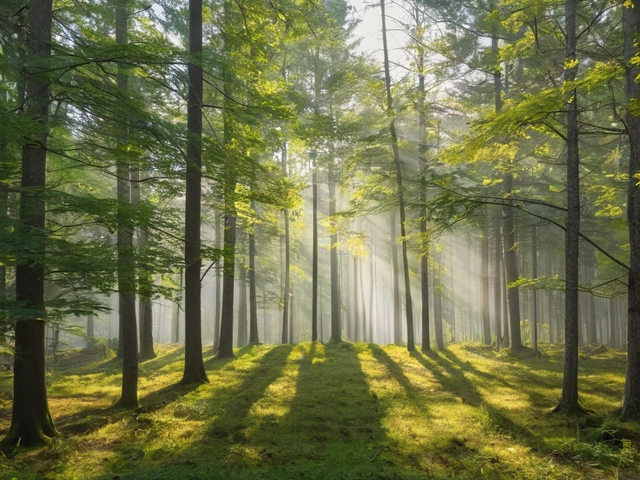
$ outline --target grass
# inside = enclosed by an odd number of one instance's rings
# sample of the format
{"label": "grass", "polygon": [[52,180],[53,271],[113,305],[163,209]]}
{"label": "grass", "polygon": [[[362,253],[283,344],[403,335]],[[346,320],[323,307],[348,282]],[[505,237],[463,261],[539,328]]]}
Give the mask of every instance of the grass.
{"label": "grass", "polygon": [[[119,364],[112,358],[74,367],[53,367],[48,378],[51,410],[61,436],[41,448],[18,448],[0,453],[0,479],[318,479],[496,479],[637,478],[639,424],[619,422],[613,414],[619,406],[624,381],[625,357],[622,352],[584,349],[581,354],[580,401],[598,414],[576,418],[549,413],[559,399],[562,373],[562,354],[559,348],[543,344],[541,358],[524,354],[517,357],[479,345],[452,345],[446,351],[410,354],[402,347],[344,343],[327,345],[306,343],[295,346],[254,346],[237,350],[235,359],[220,360],[205,356],[205,364],[211,384],[177,387],[183,369],[181,350],[165,346],[158,358],[140,364],[140,409],[134,411],[114,409],[120,387]],[[10,420],[11,375],[0,372],[0,436],[6,433]]]}

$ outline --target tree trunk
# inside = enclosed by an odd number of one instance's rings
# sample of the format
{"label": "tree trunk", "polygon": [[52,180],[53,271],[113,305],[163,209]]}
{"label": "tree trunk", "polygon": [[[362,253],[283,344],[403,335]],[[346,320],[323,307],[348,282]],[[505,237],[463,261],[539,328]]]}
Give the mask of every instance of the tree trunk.
{"label": "tree trunk", "polygon": [[[139,407],[137,390],[138,378],[138,354],[135,292],[136,288],[136,281],[135,262],[133,252],[133,222],[128,209],[130,202],[130,165],[126,158],[120,156],[116,162],[117,175],[118,219],[117,239],[118,263],[119,315],[121,330],[120,343],[122,347],[123,376],[121,398],[116,404],[121,407]],[[128,42],[128,0],[118,0],[116,6],[116,43],[125,46]],[[128,91],[128,75],[123,65],[118,65],[117,82],[119,88],[123,93]],[[127,140],[127,127],[123,125],[119,140],[122,151]]]}
{"label": "tree trunk", "polygon": [[501,260],[502,256],[502,239],[499,214],[501,213],[497,209],[497,214],[494,220],[494,287],[493,285],[494,301],[495,329],[496,333],[496,346],[498,350],[500,349],[502,340],[502,295],[503,293],[501,276],[502,268],[502,264]]}
{"label": "tree trunk", "polygon": [[[567,219],[565,256],[565,346],[562,397],[556,410],[571,414],[581,411],[578,401],[578,347],[579,335],[578,312],[579,305],[578,296],[579,238],[580,220],[579,173],[578,119],[577,93],[575,89],[569,92],[567,102]],[[572,82],[576,77],[577,66],[576,55],[576,30],[577,0],[567,0],[565,4],[565,20],[566,44],[564,82]]]}
{"label": "tree trunk", "polygon": [[437,348],[443,351],[444,347],[443,327],[442,310],[442,280],[441,276],[442,272],[441,263],[441,253],[436,250],[434,253],[434,261],[435,265],[434,269],[438,269],[434,276],[434,286],[433,290],[434,300],[434,326]]}
{"label": "tree trunk", "polygon": [[312,176],[313,208],[312,228],[313,232],[312,259],[312,342],[318,341],[318,279],[319,275],[318,264],[318,195],[317,172],[317,152],[313,152],[312,157],[313,163],[312,167],[313,171]]}
{"label": "tree trunk", "polygon": [[[224,246],[223,284],[222,305],[219,348],[217,356],[220,358],[233,357],[233,336],[234,294],[236,227],[236,218],[235,213],[225,213]],[[228,209],[232,210],[232,205],[227,205]]]}
{"label": "tree trunk", "polygon": [[398,203],[400,215],[400,232],[402,240],[402,253],[405,293],[407,333],[407,349],[411,352],[415,350],[412,300],[408,259],[405,210],[403,185],[401,161],[395,125],[395,117],[391,92],[391,83],[388,52],[385,5],[385,0],[381,0],[382,34],[385,77],[387,100],[387,114],[390,120],[389,127],[396,171]]}
{"label": "tree trunk", "polygon": [[[49,86],[47,79],[39,78],[26,69],[28,101],[25,106],[26,115],[37,123],[38,130],[25,137],[22,152],[22,166],[21,187],[24,191],[20,199],[20,219],[27,233],[35,237],[30,241],[38,260],[20,264],[16,268],[16,300],[25,304],[30,312],[17,320],[15,327],[15,341],[14,392],[11,425],[2,443],[6,445],[17,445],[28,446],[41,444],[57,434],[48,406],[46,382],[45,357],[44,265],[41,260],[45,250],[45,198],[42,191],[46,185],[46,151],[48,130]],[[31,61],[37,57],[48,58],[51,54],[52,0],[31,0],[29,5],[27,54]]]}
{"label": "tree trunk", "polygon": [[[285,344],[290,342],[288,336],[289,324],[289,311],[290,289],[291,284],[290,275],[290,243],[289,220],[289,212],[287,208],[283,209],[284,225],[284,281],[283,304],[282,327],[281,343]],[[285,141],[282,151],[282,161],[283,173],[285,177],[288,176],[287,169],[287,146]]]}
{"label": "tree trunk", "polygon": [[489,241],[488,228],[484,226],[481,239],[481,290],[482,322],[483,342],[486,346],[491,344],[490,314],[489,313]]}
{"label": "tree trunk", "polygon": [[626,91],[629,107],[626,118],[630,148],[629,157],[629,175],[627,209],[627,218],[629,229],[630,259],[628,281],[628,319],[627,342],[627,370],[622,405],[622,417],[626,419],[640,420],[640,196],[638,184],[638,175],[640,175],[640,118],[635,111],[631,111],[631,105],[640,99],[640,86],[637,82],[637,78],[640,73],[640,67],[633,60],[638,55],[637,38],[640,33],[640,1],[632,0],[630,5],[624,4],[623,9],[624,47],[626,72]]}
{"label": "tree trunk", "polygon": [[396,345],[401,345],[402,341],[401,314],[401,290],[399,276],[399,267],[396,238],[396,219],[395,210],[390,211],[390,226],[391,258],[393,289],[393,343]]}
{"label": "tree trunk", "polygon": [[[213,340],[213,353],[217,354],[219,346],[220,326],[221,321],[222,291],[222,276],[219,271],[216,273],[215,288],[215,304]],[[222,238],[222,231],[220,219],[220,212],[216,210],[214,217],[215,238],[216,248],[222,250],[224,247],[224,241]],[[219,259],[217,263],[221,263]]]}
{"label": "tree trunk", "polygon": [[[151,298],[152,292],[152,279],[148,268],[145,264],[140,264],[138,270],[139,296],[139,338],[140,336],[139,355],[141,360],[147,360],[155,357],[153,345],[153,326]],[[140,171],[138,166],[132,166],[131,173],[131,204],[137,208],[140,202]],[[148,243],[148,231],[145,226],[138,230],[138,239],[137,244],[138,250],[144,249]]]}
{"label": "tree trunk", "polygon": [[[339,269],[337,252],[338,244],[338,237],[336,229],[332,228],[330,236],[330,248],[331,292],[331,334],[330,339],[334,342],[341,342],[342,338],[340,286],[339,277]],[[332,217],[336,214],[336,201],[335,182],[333,170],[331,168],[328,175],[329,199],[329,216]]]}
{"label": "tree trunk", "polygon": [[252,226],[249,235],[249,305],[250,303],[249,314],[250,318],[249,325],[249,343],[252,345],[260,344],[258,327],[257,306],[256,277],[256,268],[255,263],[256,253],[254,225]]}
{"label": "tree trunk", "polygon": [[[535,287],[532,292],[533,313],[531,323],[532,321],[532,348],[535,356],[538,352],[538,291]],[[538,264],[537,229],[534,225],[531,231],[531,254],[532,276],[534,280],[538,278]]]}

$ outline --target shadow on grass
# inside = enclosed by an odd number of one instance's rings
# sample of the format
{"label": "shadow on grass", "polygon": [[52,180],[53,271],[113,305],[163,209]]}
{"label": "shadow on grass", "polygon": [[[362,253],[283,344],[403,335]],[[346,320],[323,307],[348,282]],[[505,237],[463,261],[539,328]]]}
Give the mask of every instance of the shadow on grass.
{"label": "shadow on grass", "polygon": [[[514,421],[509,415],[489,403],[484,401],[480,393],[471,381],[466,378],[464,374],[465,370],[475,374],[481,373],[470,364],[462,361],[450,351],[445,350],[437,352],[423,353],[415,352],[413,356],[428,369],[441,384],[446,389],[463,400],[464,402],[476,407],[482,407],[486,413],[493,427],[497,432],[507,434],[515,441],[533,449],[537,449],[546,444],[544,440],[527,428]],[[442,368],[446,375],[434,367],[434,363]]]}
{"label": "shadow on grass", "polygon": [[[223,403],[217,410],[218,414],[213,422],[208,426],[204,436],[211,438],[227,438],[233,441],[244,441],[244,430],[247,426],[249,413],[252,406],[263,397],[268,387],[281,376],[285,368],[287,359],[293,347],[289,345],[280,345],[272,348],[258,360],[257,364],[247,373],[238,372],[245,377],[240,384],[225,389],[215,395],[222,399]],[[206,363],[218,364],[226,364],[252,352],[254,347],[248,346],[238,351],[235,359],[213,359]]]}
{"label": "shadow on grass", "polygon": [[290,401],[286,415],[271,424],[270,429],[257,432],[255,442],[262,447],[263,457],[269,457],[262,463],[269,468],[281,470],[283,478],[312,478],[323,479],[364,478],[409,478],[404,468],[382,458],[390,442],[382,426],[382,412],[375,396],[371,393],[354,344],[341,342],[324,345],[306,344],[297,347],[301,352],[300,356],[294,359],[298,364],[294,396]]}

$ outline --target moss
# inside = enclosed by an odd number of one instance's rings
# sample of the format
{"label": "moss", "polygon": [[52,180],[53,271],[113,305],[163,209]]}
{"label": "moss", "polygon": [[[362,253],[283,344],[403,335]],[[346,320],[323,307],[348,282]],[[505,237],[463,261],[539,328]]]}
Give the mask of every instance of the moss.
{"label": "moss", "polygon": [[[51,409],[63,438],[39,448],[19,448],[0,456],[0,478],[103,479],[111,478],[160,479],[200,478],[241,479],[348,479],[605,478],[618,474],[637,475],[639,426],[607,414],[618,408],[624,380],[625,356],[614,350],[592,352],[580,368],[581,402],[600,413],[575,420],[546,413],[559,401],[562,371],[561,348],[540,344],[541,355],[513,354],[473,344],[452,345],[447,351],[411,354],[401,347],[343,343],[330,344],[306,343],[295,346],[254,346],[242,348],[234,359],[205,358],[210,384],[179,387],[183,353],[177,348],[158,349],[159,357],[141,364],[140,395],[142,407],[135,411],[111,408],[118,395],[118,365],[109,359],[73,368],[54,370],[50,378]],[[10,384],[8,374],[0,374],[0,434],[9,428]]]}

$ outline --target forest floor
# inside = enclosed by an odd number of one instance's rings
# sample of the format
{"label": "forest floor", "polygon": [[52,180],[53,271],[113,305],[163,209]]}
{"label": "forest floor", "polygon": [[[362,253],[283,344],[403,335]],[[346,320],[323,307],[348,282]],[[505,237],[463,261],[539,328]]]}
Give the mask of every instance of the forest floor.
{"label": "forest floor", "polygon": [[[140,363],[140,409],[133,411],[114,408],[120,389],[119,364],[112,358],[69,367],[52,366],[48,378],[51,411],[61,436],[40,448],[18,448],[0,452],[0,479],[324,479],[567,479],[640,478],[638,447],[640,424],[619,422],[614,415],[622,394],[626,358],[623,352],[585,347],[581,350],[580,383],[581,404],[597,413],[576,419],[550,412],[559,399],[562,374],[562,349],[542,344],[539,358],[528,351],[519,356],[478,345],[452,345],[444,351],[409,354],[403,347],[344,343],[327,345],[306,343],[295,346],[254,346],[238,350],[234,359],[214,359],[208,352],[204,362],[211,383],[186,387],[176,385],[182,374],[182,349],[158,345],[159,357]],[[0,437],[7,433],[10,421],[11,373],[0,372]]]}

